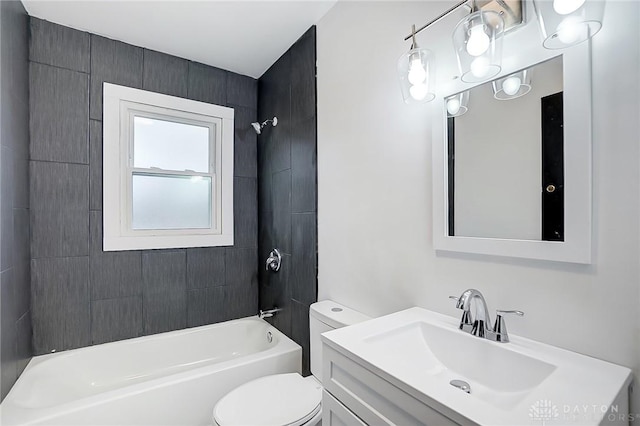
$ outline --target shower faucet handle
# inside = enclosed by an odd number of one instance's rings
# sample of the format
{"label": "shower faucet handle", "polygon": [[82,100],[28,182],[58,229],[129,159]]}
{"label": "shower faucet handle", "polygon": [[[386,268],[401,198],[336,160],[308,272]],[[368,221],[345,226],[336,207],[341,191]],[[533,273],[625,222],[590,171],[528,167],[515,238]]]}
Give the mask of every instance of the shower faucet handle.
{"label": "shower faucet handle", "polygon": [[281,266],[282,258],[280,251],[276,248],[274,248],[267,259],[265,265],[265,270],[267,271],[271,270],[275,272],[278,272]]}

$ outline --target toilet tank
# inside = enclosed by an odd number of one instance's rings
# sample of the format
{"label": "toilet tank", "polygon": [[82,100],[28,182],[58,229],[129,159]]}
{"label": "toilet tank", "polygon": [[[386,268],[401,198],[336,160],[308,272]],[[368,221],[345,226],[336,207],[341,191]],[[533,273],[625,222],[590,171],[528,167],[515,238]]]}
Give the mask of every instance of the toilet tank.
{"label": "toilet tank", "polygon": [[321,382],[322,364],[322,349],[321,334],[328,331],[350,325],[365,321],[371,318],[361,313],[332,301],[325,300],[311,304],[309,313],[310,341],[310,351],[311,373]]}

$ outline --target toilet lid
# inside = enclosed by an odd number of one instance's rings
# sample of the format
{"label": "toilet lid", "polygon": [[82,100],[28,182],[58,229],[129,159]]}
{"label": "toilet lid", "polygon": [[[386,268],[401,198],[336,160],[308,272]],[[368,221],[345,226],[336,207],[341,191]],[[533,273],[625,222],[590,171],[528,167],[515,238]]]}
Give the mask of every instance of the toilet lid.
{"label": "toilet lid", "polygon": [[214,419],[220,426],[249,425],[259,426],[264,425],[293,426],[302,425],[313,417],[320,410],[322,394],[322,385],[312,376],[304,378],[299,373],[290,373],[267,376],[246,383],[233,390],[219,400],[214,409]]}

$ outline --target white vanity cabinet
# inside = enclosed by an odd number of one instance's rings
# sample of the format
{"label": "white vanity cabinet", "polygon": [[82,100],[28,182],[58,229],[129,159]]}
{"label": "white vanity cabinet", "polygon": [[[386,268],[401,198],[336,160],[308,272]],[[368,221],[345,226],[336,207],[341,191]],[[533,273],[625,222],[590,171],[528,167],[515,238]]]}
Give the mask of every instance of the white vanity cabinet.
{"label": "white vanity cabinet", "polygon": [[431,425],[444,426],[460,424],[473,424],[460,418],[457,423],[426,405],[408,393],[385,380],[373,371],[366,368],[323,342],[323,384],[325,389],[323,396],[323,425]]}

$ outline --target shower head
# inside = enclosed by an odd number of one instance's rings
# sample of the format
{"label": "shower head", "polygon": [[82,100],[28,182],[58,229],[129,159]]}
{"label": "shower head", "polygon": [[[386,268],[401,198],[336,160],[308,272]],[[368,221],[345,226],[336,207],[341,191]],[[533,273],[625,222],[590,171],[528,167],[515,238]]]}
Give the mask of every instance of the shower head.
{"label": "shower head", "polygon": [[254,129],[255,130],[257,134],[261,134],[261,132],[262,126],[257,122],[252,122],[251,124]]}
{"label": "shower head", "polygon": [[272,126],[277,126],[278,122],[277,116],[276,118],[274,115],[273,119],[270,119],[266,120],[260,124],[261,123],[255,122],[250,123],[258,135],[261,134],[261,130],[269,123],[272,123]]}

